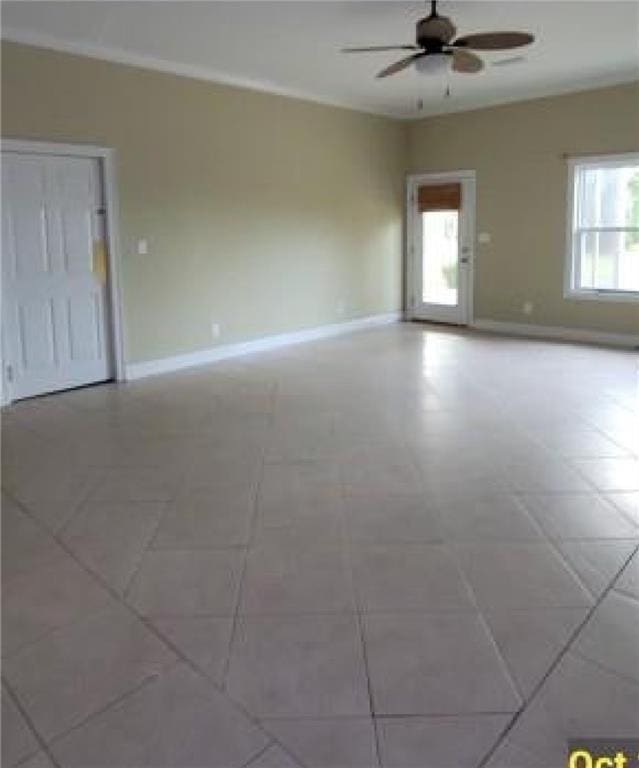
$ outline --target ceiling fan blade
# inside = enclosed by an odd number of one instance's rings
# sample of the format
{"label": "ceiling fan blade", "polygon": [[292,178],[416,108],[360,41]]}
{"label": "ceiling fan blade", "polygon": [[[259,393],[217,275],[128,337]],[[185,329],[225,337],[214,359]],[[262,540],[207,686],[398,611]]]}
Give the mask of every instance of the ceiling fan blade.
{"label": "ceiling fan blade", "polygon": [[418,46],[412,45],[398,45],[394,46],[380,46],[358,47],[349,47],[341,49],[341,52],[346,53],[376,52],[403,50],[420,50]]}
{"label": "ceiling fan blade", "polygon": [[461,73],[476,73],[481,71],[484,67],[484,63],[480,57],[470,51],[462,49],[455,49],[453,52],[453,60],[452,67],[453,71]]}
{"label": "ceiling fan blade", "polygon": [[534,35],[522,32],[510,32],[505,32],[480,33],[467,35],[459,38],[451,44],[454,46],[479,50],[503,50],[515,48],[527,45],[534,41]]}
{"label": "ceiling fan blade", "polygon": [[417,53],[396,62],[378,73],[376,78],[384,78],[397,73],[409,67],[412,63],[426,54],[424,53]]}

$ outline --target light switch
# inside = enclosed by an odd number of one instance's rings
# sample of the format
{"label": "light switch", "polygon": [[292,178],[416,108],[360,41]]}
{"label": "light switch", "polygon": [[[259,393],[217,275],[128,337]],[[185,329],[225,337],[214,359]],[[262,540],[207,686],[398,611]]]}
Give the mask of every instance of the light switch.
{"label": "light switch", "polygon": [[481,232],[478,236],[478,242],[481,244],[489,244],[491,241],[491,237],[490,233],[486,232]]}
{"label": "light switch", "polygon": [[148,255],[148,243],[147,239],[139,239],[137,243],[137,255]]}

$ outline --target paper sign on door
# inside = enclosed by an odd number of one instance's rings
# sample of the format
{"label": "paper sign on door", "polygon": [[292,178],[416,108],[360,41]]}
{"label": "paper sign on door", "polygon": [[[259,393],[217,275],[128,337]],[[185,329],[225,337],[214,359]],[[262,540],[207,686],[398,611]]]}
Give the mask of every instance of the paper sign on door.
{"label": "paper sign on door", "polygon": [[107,277],[107,256],[106,245],[103,240],[93,242],[93,254],[92,271],[94,275],[101,284],[105,284]]}

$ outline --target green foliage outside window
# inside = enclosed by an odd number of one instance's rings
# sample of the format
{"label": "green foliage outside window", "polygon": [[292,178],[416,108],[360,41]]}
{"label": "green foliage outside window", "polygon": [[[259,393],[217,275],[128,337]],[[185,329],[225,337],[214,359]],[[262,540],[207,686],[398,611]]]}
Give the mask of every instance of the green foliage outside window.
{"label": "green foliage outside window", "polygon": [[[639,170],[631,178],[628,183],[630,192],[630,204],[627,213],[627,222],[628,226],[639,227]],[[639,231],[626,232],[626,248],[630,250],[639,249]]]}

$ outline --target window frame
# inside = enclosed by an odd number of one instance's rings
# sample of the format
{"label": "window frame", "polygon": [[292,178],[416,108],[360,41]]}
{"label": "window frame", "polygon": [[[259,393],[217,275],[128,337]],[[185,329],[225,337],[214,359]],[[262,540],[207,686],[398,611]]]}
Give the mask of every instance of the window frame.
{"label": "window frame", "polygon": [[[564,298],[568,299],[619,302],[639,302],[639,291],[627,291],[616,289],[583,288],[577,287],[576,282],[577,275],[575,246],[576,220],[578,197],[577,193],[578,171],[582,169],[588,169],[624,167],[630,162],[639,165],[639,152],[632,153],[576,156],[570,157],[567,164],[568,175],[567,186],[566,233],[566,244],[564,278]],[[603,227],[595,229],[601,231],[624,231],[635,228]]]}

